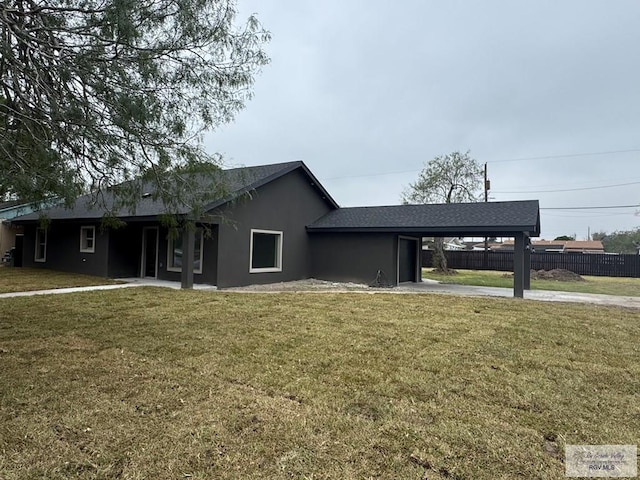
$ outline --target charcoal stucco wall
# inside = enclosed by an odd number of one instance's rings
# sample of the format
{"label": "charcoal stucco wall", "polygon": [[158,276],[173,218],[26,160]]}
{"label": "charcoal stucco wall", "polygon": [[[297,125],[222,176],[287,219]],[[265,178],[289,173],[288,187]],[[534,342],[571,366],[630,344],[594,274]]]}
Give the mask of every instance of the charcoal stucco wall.
{"label": "charcoal stucco wall", "polygon": [[[310,239],[305,227],[330,211],[332,207],[311,184],[311,180],[300,170],[295,170],[257,189],[250,200],[242,200],[221,211],[226,220],[219,226],[218,286],[224,287],[281,282],[307,278],[311,276],[311,260]],[[282,272],[260,273],[249,273],[251,229],[283,231]]]}
{"label": "charcoal stucco wall", "polygon": [[[52,221],[48,229],[46,262],[34,262],[36,225],[25,226],[23,261],[23,266],[73,272],[113,278],[139,277],[141,273],[142,245],[142,233],[144,227],[158,227],[158,223],[131,223],[121,228],[101,232],[99,224]],[[211,237],[204,238],[203,274],[194,274],[194,282],[216,285],[217,277],[217,225],[211,228]],[[173,281],[180,281],[181,273],[171,272],[166,269],[167,260],[168,232],[166,228],[159,227],[158,250],[158,278]],[[96,226],[96,244],[95,253],[80,253],[80,226]]]}
{"label": "charcoal stucco wall", "polygon": [[391,234],[347,233],[327,233],[313,232],[311,239],[312,277],[320,279],[334,281],[371,284],[375,279],[379,270],[383,273],[388,282],[395,285],[397,280],[397,235]]}
{"label": "charcoal stucco wall", "polygon": [[[54,222],[48,226],[47,233],[46,262],[35,262],[35,234],[36,228],[35,224],[25,226],[24,236],[23,267],[42,268],[100,276],[108,276],[108,264],[109,232],[100,230],[100,224],[88,222]],[[80,253],[80,226],[95,226],[95,253]]]}

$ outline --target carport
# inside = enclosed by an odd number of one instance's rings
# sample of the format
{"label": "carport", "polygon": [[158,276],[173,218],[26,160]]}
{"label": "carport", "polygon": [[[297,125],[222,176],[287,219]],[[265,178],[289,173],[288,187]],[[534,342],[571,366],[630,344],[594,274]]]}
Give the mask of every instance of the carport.
{"label": "carport", "polygon": [[[340,208],[329,213],[306,228],[311,235],[313,270],[317,277],[331,280],[368,281],[377,262],[386,269],[386,275],[396,283],[419,280],[421,237],[514,237],[514,297],[522,298],[525,290],[530,290],[530,238],[540,236],[539,202],[535,200],[500,202],[410,205]],[[377,268],[378,273],[384,269]]]}

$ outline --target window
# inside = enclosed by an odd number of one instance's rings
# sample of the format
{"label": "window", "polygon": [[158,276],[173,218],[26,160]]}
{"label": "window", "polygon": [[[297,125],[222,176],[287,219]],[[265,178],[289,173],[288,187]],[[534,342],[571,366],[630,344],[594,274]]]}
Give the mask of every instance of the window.
{"label": "window", "polygon": [[89,253],[95,253],[95,226],[82,226],[80,229],[80,252]]}
{"label": "window", "polygon": [[[183,235],[182,233],[176,238],[169,238],[168,245],[167,271],[182,272],[182,253]],[[203,244],[203,229],[196,229],[195,234],[195,242],[193,258],[193,267],[194,273],[202,274],[203,252],[202,246]]]}
{"label": "window", "polygon": [[35,250],[34,261],[39,262],[45,262],[46,260],[47,234],[47,230],[43,228],[37,228],[35,238]]}
{"label": "window", "polygon": [[282,245],[283,233],[278,231],[256,230],[251,229],[250,256],[250,273],[277,272],[282,271]]}

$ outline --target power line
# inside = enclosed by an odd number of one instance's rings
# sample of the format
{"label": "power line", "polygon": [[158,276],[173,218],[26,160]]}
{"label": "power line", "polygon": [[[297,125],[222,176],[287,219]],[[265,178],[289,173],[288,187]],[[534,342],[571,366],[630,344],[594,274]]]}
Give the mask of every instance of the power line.
{"label": "power line", "polygon": [[607,155],[625,153],[629,153],[640,152],[640,149],[630,149],[626,150],[619,150],[596,152],[576,153],[572,154],[552,155],[543,156],[527,157],[507,159],[495,160],[488,160],[487,163],[497,163],[514,162],[536,160],[567,158],[590,156]]}
{"label": "power line", "polygon": [[584,207],[586,206],[578,207],[541,207],[540,210],[591,210],[604,209],[627,208],[640,208],[640,205],[636,204],[637,205],[630,205],[608,206],[598,206]]}
{"label": "power line", "polygon": [[[605,180],[603,179],[595,181],[591,180],[592,181],[570,182],[565,182],[552,184],[534,185],[528,186],[531,188],[546,188],[566,186],[592,184],[602,182],[606,182],[619,181],[623,180],[618,178],[614,179],[609,178]],[[625,178],[625,180],[640,181],[640,177],[634,177],[632,178]],[[581,186],[576,188],[582,188]]]}
{"label": "power line", "polygon": [[[488,160],[484,163],[498,163],[515,162],[552,159],[607,155],[626,153],[633,153],[640,152],[640,149],[629,149],[625,150],[616,150],[596,152],[590,152],[569,154],[551,155],[516,158],[493,160]],[[422,168],[417,169],[398,171],[382,172],[369,174],[349,175],[325,178],[322,181],[327,181],[354,178],[361,178],[383,176],[421,172]],[[512,192],[503,192],[507,194]]]}
{"label": "power line", "polygon": [[548,213],[546,212],[544,213],[545,217],[564,218],[575,218],[584,220],[588,220],[593,218],[597,218],[604,217],[609,218],[613,216],[623,216],[628,217],[631,213],[601,213],[587,212],[583,212],[584,213],[589,215],[573,215],[567,214],[567,215]]}
{"label": "power line", "polygon": [[590,187],[586,187],[569,189],[547,190],[541,190],[535,191],[531,190],[523,191],[503,191],[491,192],[498,194],[516,194],[523,193],[521,194],[538,193],[550,193],[565,192],[580,191],[601,189],[617,187],[633,185],[638,185],[640,182],[628,182],[630,183],[625,183],[609,185]]}
{"label": "power line", "polygon": [[378,173],[358,175],[352,175],[324,178],[323,181],[337,180],[341,179],[358,178],[372,177],[392,175],[398,174],[413,173],[420,172],[422,169],[415,169],[413,170],[398,171],[390,172]]}

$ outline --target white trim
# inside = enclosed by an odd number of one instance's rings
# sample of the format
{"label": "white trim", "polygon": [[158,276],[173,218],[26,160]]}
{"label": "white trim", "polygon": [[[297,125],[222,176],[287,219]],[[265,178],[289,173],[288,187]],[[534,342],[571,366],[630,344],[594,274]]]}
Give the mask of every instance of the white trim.
{"label": "white trim", "polygon": [[[140,278],[158,278],[158,266],[159,244],[159,227],[150,227],[146,226],[148,227],[143,227],[142,242],[142,250],[140,272]],[[146,251],[146,236],[148,231],[155,230],[156,232],[155,265],[155,270],[154,268],[155,275],[152,277],[146,277],[145,275]]]}
{"label": "white trim", "polygon": [[[80,253],[95,253],[96,234],[95,230],[95,226],[80,226]],[[92,248],[83,248],[83,231],[89,231],[90,229],[93,233],[92,242]]]}
{"label": "white trim", "polygon": [[[48,242],[48,231],[46,228],[36,227],[35,241],[34,262],[42,263],[46,262],[46,257]],[[44,254],[42,258],[37,257],[38,252],[38,248],[41,243],[44,243]],[[39,237],[38,232],[40,231],[44,232],[44,242],[39,242]]]}
{"label": "white trim", "polygon": [[415,253],[416,257],[416,269],[414,273],[414,283],[421,279],[420,249],[421,245],[421,238],[408,236],[398,235],[397,247],[396,270],[396,284],[399,285],[400,283],[400,240],[402,239],[416,241],[416,249]]}
{"label": "white trim", "polygon": [[[283,245],[283,231],[279,231],[256,229],[251,229],[250,234],[250,244],[249,273],[267,273],[282,272],[282,265],[283,261],[282,259]],[[253,263],[253,245],[254,233],[269,234],[278,236],[276,267],[254,268],[252,267]]]}
{"label": "white trim", "polygon": [[[167,245],[167,257],[166,270],[170,272],[182,272],[182,267],[172,267],[171,264],[172,260],[173,246],[174,238],[168,238]],[[200,231],[200,255],[199,262],[200,268],[193,271],[194,274],[202,274],[203,270],[203,262],[204,240],[204,233],[203,229],[198,229],[195,232],[197,236],[198,230]],[[194,243],[194,249],[195,247],[195,241]]]}

